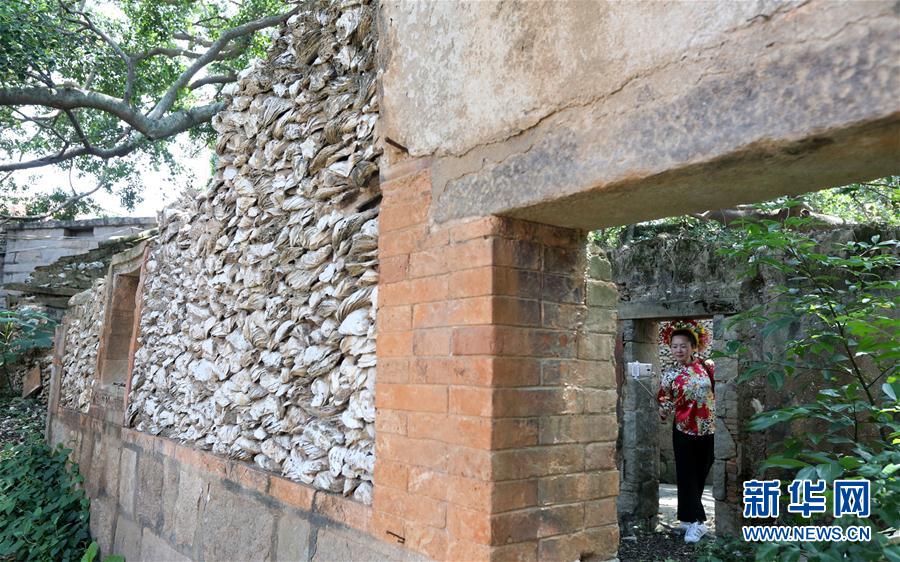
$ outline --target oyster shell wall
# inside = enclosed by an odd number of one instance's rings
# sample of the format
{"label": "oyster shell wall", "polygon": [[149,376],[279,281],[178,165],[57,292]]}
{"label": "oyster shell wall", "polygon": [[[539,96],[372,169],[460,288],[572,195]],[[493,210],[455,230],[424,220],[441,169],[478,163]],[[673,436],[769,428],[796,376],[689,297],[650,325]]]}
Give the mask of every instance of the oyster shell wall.
{"label": "oyster shell wall", "polygon": [[61,371],[59,404],[63,407],[87,413],[95,385],[100,383],[96,380],[97,357],[104,313],[104,296],[106,285],[106,278],[99,278],[94,281],[91,288],[72,297],[66,315],[67,328],[65,333],[64,354]]}
{"label": "oyster shell wall", "polygon": [[160,232],[146,264],[142,315],[127,418],[137,430],[178,439],[321,488],[370,502],[374,452],[375,304],[377,296],[378,170],[373,130],[377,120],[374,7],[368,2],[309,2],[283,29],[267,60],[241,73],[239,82],[229,90],[230,105],[213,119],[218,135],[216,172],[205,194],[184,197],[179,204],[160,213]]}

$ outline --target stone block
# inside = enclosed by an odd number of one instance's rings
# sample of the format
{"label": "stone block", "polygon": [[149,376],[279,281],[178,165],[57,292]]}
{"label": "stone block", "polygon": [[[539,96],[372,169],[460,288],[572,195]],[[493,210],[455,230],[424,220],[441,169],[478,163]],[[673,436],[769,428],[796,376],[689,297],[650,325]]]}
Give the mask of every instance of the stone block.
{"label": "stone block", "polygon": [[188,562],[191,560],[179,552],[170,544],[155,534],[148,528],[143,529],[141,548],[141,556],[140,560],[144,562]]}
{"label": "stone block", "polygon": [[616,329],[618,314],[615,309],[609,309],[593,307],[587,307],[586,318],[584,326],[586,330],[590,332],[614,334]]}
{"label": "stone block", "polygon": [[276,560],[288,562],[305,561],[309,559],[310,543],[309,545],[310,526],[308,521],[291,513],[283,513],[278,523],[277,532],[277,539]]}
{"label": "stone block", "polygon": [[22,397],[27,398],[31,397],[39,392],[42,386],[40,366],[36,366],[27,372],[23,380],[22,387]]}
{"label": "stone block", "polygon": [[353,533],[359,535],[351,537],[350,533],[342,532],[328,528],[318,528],[315,544],[315,549],[310,560],[314,562],[329,562],[344,561],[348,562],[381,561],[398,561],[408,559],[401,550],[385,548],[382,544],[377,543],[361,533]]}
{"label": "stone block", "polygon": [[197,474],[191,471],[183,471],[179,476],[177,496],[174,511],[174,533],[176,545],[189,545],[193,544],[198,523],[204,502],[205,494],[205,488],[202,478]]}
{"label": "stone block", "polygon": [[577,358],[600,362],[611,362],[613,357],[614,341],[612,336],[608,334],[600,334],[586,333],[582,332],[577,337]]}
{"label": "stone block", "polygon": [[600,256],[590,256],[588,263],[588,278],[592,280],[598,280],[607,281],[611,279],[611,265],[608,260]]}
{"label": "stone block", "polygon": [[610,417],[607,423],[616,424],[614,417],[618,397],[616,390],[608,390],[589,388],[584,389],[584,409],[585,413],[609,414]]}
{"label": "stone block", "polygon": [[711,472],[713,483],[713,497],[717,500],[724,501],[726,498],[726,483],[727,485],[726,463],[721,460],[715,460]]}
{"label": "stone block", "polygon": [[268,560],[272,558],[272,533],[274,525],[274,518],[271,510],[258,501],[241,492],[234,492],[223,486],[215,484],[209,492],[210,500],[201,517],[202,555],[207,562],[233,560],[239,560],[247,562]]}
{"label": "stone block", "polygon": [[99,490],[101,494],[105,494],[118,499],[118,490],[120,466],[120,459],[122,451],[121,441],[105,435],[101,440],[104,445],[105,460],[102,471],[99,476],[100,480]]}
{"label": "stone block", "polygon": [[171,456],[164,458],[164,468],[162,492],[162,536],[169,537],[173,535],[175,526],[175,515],[178,490],[180,466]]}
{"label": "stone block", "polygon": [[584,523],[586,527],[597,527],[616,523],[617,519],[617,513],[616,498],[607,498],[588,502],[585,505]]}
{"label": "stone block", "polygon": [[538,482],[538,499],[540,505],[551,505],[578,502],[592,499],[595,492],[591,485],[592,480],[588,472],[571,474],[542,478]]}
{"label": "stone block", "polygon": [[115,537],[112,552],[112,554],[124,556],[126,560],[140,560],[141,552],[141,529],[139,525],[129,517],[119,514],[116,521]]}
{"label": "stone block", "polygon": [[721,501],[715,501],[715,525],[717,537],[726,535],[737,536],[739,532],[742,521],[742,509],[740,504],[732,503]]}
{"label": "stone block", "polygon": [[588,444],[585,449],[585,470],[607,470],[616,467],[616,450],[615,443],[595,443],[593,444]]}
{"label": "stone block", "polygon": [[584,300],[584,285],[582,280],[567,276],[553,275],[548,274],[544,276],[541,295],[541,299],[545,301],[559,303],[582,304]]}
{"label": "stone block", "polygon": [[[611,356],[605,360],[586,360],[578,362],[578,370],[585,372],[581,377],[585,381],[584,386],[592,388],[616,390],[616,383],[615,366]],[[609,338],[611,336],[600,336]]]}
{"label": "stone block", "polygon": [[118,499],[120,507],[125,513],[130,515],[134,514],[134,502],[136,478],[137,466],[137,452],[132,449],[126,448],[122,448],[118,484]]}
{"label": "stone block", "polygon": [[587,296],[586,301],[589,306],[612,307],[616,306],[618,298],[618,290],[614,283],[603,281],[589,281],[587,284]]}
{"label": "stone block", "polygon": [[717,417],[715,422],[714,455],[716,459],[728,459],[733,458],[737,455],[735,443],[730,432],[721,418]]}
{"label": "stone block", "polygon": [[96,480],[90,478],[93,459],[93,451],[95,443],[95,435],[92,431],[83,431],[79,435],[80,446],[76,450],[77,456],[75,457],[78,464],[79,473],[85,478],[85,490],[88,496],[92,497],[96,495]]}
{"label": "stone block", "polygon": [[539,443],[544,444],[603,442],[615,440],[618,428],[611,416],[603,415],[568,415],[564,416],[549,416],[540,418]]}
{"label": "stone block", "polygon": [[136,516],[138,521],[154,530],[158,530],[162,512],[162,497],[164,476],[162,459],[156,455],[144,453],[138,459],[138,473],[136,495]]}
{"label": "stone block", "polygon": [[91,499],[90,506],[90,533],[92,538],[97,541],[100,548],[101,555],[98,559],[111,555],[114,541],[113,531],[116,509],[115,498],[102,497]]}

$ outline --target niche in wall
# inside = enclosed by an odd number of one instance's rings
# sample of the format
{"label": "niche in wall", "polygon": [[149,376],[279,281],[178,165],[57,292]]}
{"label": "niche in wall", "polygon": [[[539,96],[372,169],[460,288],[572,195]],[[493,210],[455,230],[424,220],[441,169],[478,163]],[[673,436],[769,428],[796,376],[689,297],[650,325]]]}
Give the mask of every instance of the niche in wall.
{"label": "niche in wall", "polygon": [[139,271],[125,274],[116,274],[109,302],[109,311],[106,317],[106,323],[103,334],[99,361],[101,385],[105,387],[112,386],[124,388],[129,366],[129,351],[134,332],[136,301],[136,295],[139,283]]}

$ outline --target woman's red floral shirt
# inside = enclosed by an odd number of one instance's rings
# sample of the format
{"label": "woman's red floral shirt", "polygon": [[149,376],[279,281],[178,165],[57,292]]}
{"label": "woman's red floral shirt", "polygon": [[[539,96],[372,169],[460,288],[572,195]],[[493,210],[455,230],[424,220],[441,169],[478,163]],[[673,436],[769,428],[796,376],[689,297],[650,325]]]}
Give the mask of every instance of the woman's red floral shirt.
{"label": "woman's red floral shirt", "polygon": [[666,417],[674,410],[676,428],[683,433],[691,435],[710,435],[714,433],[715,417],[715,400],[712,380],[715,366],[711,360],[705,360],[706,368],[698,361],[671,369],[662,374],[658,398],[661,414]]}

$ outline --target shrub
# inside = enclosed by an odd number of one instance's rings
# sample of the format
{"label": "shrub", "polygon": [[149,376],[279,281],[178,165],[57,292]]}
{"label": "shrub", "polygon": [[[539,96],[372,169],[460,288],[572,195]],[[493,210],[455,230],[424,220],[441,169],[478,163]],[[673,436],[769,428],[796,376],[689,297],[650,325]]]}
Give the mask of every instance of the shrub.
{"label": "shrub", "polygon": [[793,395],[786,406],[758,413],[749,423],[750,431],[764,431],[796,421],[814,420],[801,435],[786,431],[786,437],[772,447],[762,469],[788,480],[825,480],[828,484],[827,498],[830,504],[834,479],[868,479],[871,483],[871,516],[864,519],[846,516],[836,519],[826,514],[803,518],[783,512],[779,524],[808,525],[870,526],[873,539],[868,542],[774,542],[755,545],[757,560],[886,560],[900,562],[900,547],[889,538],[900,526],[900,400],[900,373],[897,369],[900,356],[900,328],[897,272],[900,268],[899,242],[857,229],[855,240],[824,245],[808,234],[809,220],[791,218],[781,223],[767,220],[746,224],[743,234],[724,253],[750,264],[747,274],[753,279],[758,269],[767,269],[784,279],[774,287],[778,298],[734,317],[734,322],[764,338],[783,334],[783,350],[754,356],[747,347],[736,342],[728,349],[744,361],[740,382],[760,376],[774,389],[783,392],[787,381],[795,378],[817,390],[814,398],[804,401]]}
{"label": "shrub", "polygon": [[79,561],[90,543],[89,526],[89,501],[80,486],[82,479],[77,470],[77,465],[68,462],[69,450],[61,447],[53,449],[38,440],[30,440],[23,443],[5,446],[0,453],[0,560]]}

